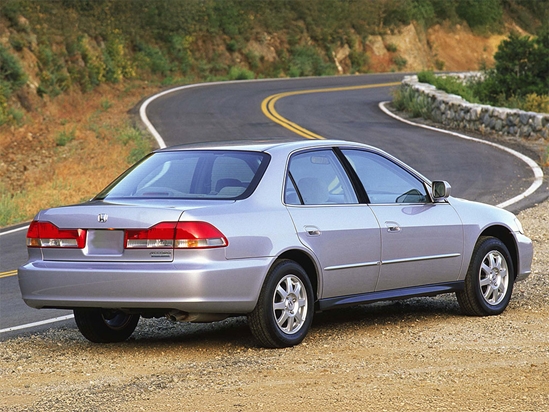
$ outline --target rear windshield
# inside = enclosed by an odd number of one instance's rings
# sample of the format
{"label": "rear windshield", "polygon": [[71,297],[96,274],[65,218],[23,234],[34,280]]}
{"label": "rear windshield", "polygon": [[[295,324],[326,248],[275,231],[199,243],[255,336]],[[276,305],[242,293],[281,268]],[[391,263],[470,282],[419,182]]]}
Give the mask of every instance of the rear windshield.
{"label": "rear windshield", "polygon": [[215,151],[185,151],[161,152],[153,153],[131,168],[95,197],[95,199],[134,198],[162,198],[166,197],[188,199],[241,199],[250,195],[256,187],[264,172],[269,161],[269,156],[264,153],[239,151]]}

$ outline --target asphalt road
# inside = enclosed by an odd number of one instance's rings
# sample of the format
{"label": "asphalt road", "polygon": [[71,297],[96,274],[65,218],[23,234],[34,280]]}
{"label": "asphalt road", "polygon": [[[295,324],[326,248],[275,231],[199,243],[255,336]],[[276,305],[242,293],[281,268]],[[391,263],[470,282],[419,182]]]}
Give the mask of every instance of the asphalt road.
{"label": "asphalt road", "polygon": [[[248,140],[256,138],[299,137],[293,132],[270,120],[262,110],[261,103],[270,96],[288,91],[303,91],[303,93],[283,97],[276,102],[276,110],[283,117],[322,137],[359,141],[379,147],[393,154],[433,180],[446,180],[451,183],[453,195],[492,204],[498,204],[523,192],[533,181],[533,173],[524,162],[508,153],[489,146],[441,133],[412,127],[389,117],[379,109],[378,102],[390,100],[390,86],[374,86],[400,81],[403,74],[379,74],[373,75],[239,82],[192,86],[160,97],[150,103],[147,109],[149,119],[168,146],[177,144],[201,141]],[[52,326],[48,325],[22,331],[4,331],[15,326],[66,315],[71,311],[45,310],[40,311],[28,308],[21,299],[16,276],[10,275],[20,265],[26,261],[25,229],[5,234],[0,233],[0,332],[1,339]],[[371,85],[372,88],[336,90],[326,89]]]}

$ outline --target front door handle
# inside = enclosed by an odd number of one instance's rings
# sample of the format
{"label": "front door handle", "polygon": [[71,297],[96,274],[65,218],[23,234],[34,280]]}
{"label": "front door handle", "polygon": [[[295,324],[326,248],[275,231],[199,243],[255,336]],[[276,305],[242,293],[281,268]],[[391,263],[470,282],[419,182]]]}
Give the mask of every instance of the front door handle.
{"label": "front door handle", "polygon": [[320,229],[315,226],[305,226],[304,228],[308,236],[320,236],[321,234],[321,233]]}

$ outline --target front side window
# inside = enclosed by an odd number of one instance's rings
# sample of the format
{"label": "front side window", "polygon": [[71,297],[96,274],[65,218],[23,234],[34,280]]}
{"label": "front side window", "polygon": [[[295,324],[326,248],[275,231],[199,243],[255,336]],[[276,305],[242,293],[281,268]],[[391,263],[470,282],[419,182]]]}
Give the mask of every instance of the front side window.
{"label": "front side window", "polygon": [[160,198],[169,197],[189,199],[239,199],[248,196],[254,189],[262,175],[269,161],[269,156],[263,153],[232,151],[215,151],[186,151],[158,152],[149,156],[129,170],[99,194],[95,199],[124,198]]}
{"label": "front side window", "polygon": [[424,203],[430,201],[427,191],[423,182],[414,175],[388,159],[378,154],[366,151],[358,150],[342,150],[342,152],[352,166],[359,178],[366,192],[371,204],[412,203]]}
{"label": "front side window", "polygon": [[285,203],[290,204],[319,205],[358,203],[357,198],[344,170],[339,161],[332,151],[327,149],[311,151],[295,154],[290,158],[289,169],[285,189]]}

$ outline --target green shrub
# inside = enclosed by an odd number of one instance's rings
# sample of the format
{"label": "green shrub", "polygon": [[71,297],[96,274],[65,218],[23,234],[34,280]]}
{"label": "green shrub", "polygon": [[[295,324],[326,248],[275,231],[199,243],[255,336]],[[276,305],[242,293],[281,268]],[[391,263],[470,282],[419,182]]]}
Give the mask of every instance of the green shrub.
{"label": "green shrub", "polygon": [[413,118],[422,117],[426,119],[431,119],[432,113],[432,105],[431,100],[410,87],[403,85],[393,91],[393,105],[398,110],[408,112]]}
{"label": "green shrub", "polygon": [[540,95],[533,93],[526,96],[522,105],[522,109],[526,111],[530,111],[540,113],[549,113],[549,95],[545,94],[546,95]]}
{"label": "green shrub", "polygon": [[427,83],[434,85],[438,89],[450,94],[454,94],[460,96],[469,102],[474,103],[479,103],[480,101],[474,92],[474,90],[468,83],[464,83],[458,78],[451,76],[442,76],[444,75],[437,76],[431,71],[423,71],[418,74],[418,82]]}
{"label": "green shrub", "polygon": [[17,126],[20,126],[24,124],[25,115],[23,111],[15,109],[14,107],[10,107],[8,110],[8,114],[9,120],[14,122]]}
{"label": "green shrub", "polygon": [[232,66],[229,70],[228,76],[228,80],[248,80],[253,79],[255,78],[255,74],[251,71],[237,66]]}
{"label": "green shrub", "polygon": [[227,44],[226,49],[227,47],[227,51],[231,52],[235,52],[239,50],[238,44],[236,40],[230,40]]}
{"label": "green shrub", "polygon": [[505,101],[512,98],[520,99],[529,94],[545,95],[549,89],[549,40],[549,30],[543,30],[538,37],[533,39],[528,36],[521,36],[516,33],[511,33],[508,38],[501,42],[494,56],[495,62],[493,70],[486,71],[485,75],[486,79],[483,83],[474,85],[476,94],[485,102],[494,105],[505,105]]}
{"label": "green shrub", "polygon": [[413,19],[421,24],[423,28],[428,28],[434,24],[436,20],[436,15],[435,8],[431,1],[427,0],[416,0],[413,5],[412,12]]}
{"label": "green shrub", "polygon": [[71,84],[70,77],[64,62],[58,55],[53,52],[49,44],[43,43],[39,46],[38,53],[38,58],[40,66],[40,82],[38,92],[40,96],[47,94],[54,97],[69,89]]}
{"label": "green shrub", "polygon": [[478,33],[485,34],[493,32],[499,32],[503,27],[503,11],[502,2],[499,0],[457,0],[456,7],[457,14],[461,19],[465,20],[471,29]]}
{"label": "green shrub", "polygon": [[386,47],[387,51],[393,53],[397,52],[398,48],[397,47],[394,43],[388,43]]}
{"label": "green shrub", "polygon": [[110,35],[108,40],[107,40],[103,54],[103,60],[105,64],[105,78],[108,82],[117,83],[125,78],[129,79],[135,76],[135,71],[133,63],[125,47],[125,43],[119,33],[115,32],[114,34]]}
{"label": "green shrub", "polygon": [[399,55],[395,55],[397,56],[394,56],[393,61],[397,67],[398,70],[403,70],[407,64],[407,60],[403,57]]}
{"label": "green shrub", "polygon": [[7,84],[0,81],[0,126],[1,126],[9,122],[10,118],[9,113],[8,101],[9,91]]}
{"label": "green shrub", "polygon": [[22,87],[27,82],[27,77],[17,58],[10,53],[6,48],[0,45],[0,126],[7,123],[14,122],[20,124],[23,116],[21,112],[18,111],[9,105],[8,102],[14,92]]}
{"label": "green shrub", "polygon": [[61,147],[65,146],[76,138],[75,131],[74,127],[73,129],[69,131],[65,130],[62,131],[57,134],[55,139],[56,143],[56,146],[60,146]]}
{"label": "green shrub", "polygon": [[85,68],[78,68],[83,70],[82,76],[80,82],[81,87],[84,91],[88,91],[99,85],[101,83],[106,81],[106,67],[101,54],[93,51],[90,45],[90,40],[88,36],[83,35],[78,37],[77,42],[77,49],[85,64]]}
{"label": "green shrub", "polygon": [[192,54],[190,49],[193,39],[191,35],[184,36],[177,34],[178,35],[171,36],[169,42],[169,50],[172,60],[181,72],[185,75],[191,70],[192,64]]}
{"label": "green shrub", "polygon": [[259,70],[261,61],[262,61],[262,57],[260,56],[256,53],[252,51],[246,51],[245,56],[251,69],[251,70],[255,72]]}
{"label": "green shrub", "polygon": [[22,13],[24,9],[22,1],[8,0],[0,3],[0,8],[2,15],[6,17],[13,27],[17,30],[21,29],[18,18]]}
{"label": "green shrub", "polygon": [[351,63],[351,73],[361,73],[367,71],[367,66],[369,63],[369,57],[366,52],[358,51],[352,48],[349,54],[349,59]]}
{"label": "green shrub", "polygon": [[9,92],[15,91],[23,86],[27,82],[27,77],[22,67],[17,58],[8,51],[4,46],[0,45],[0,81],[3,82],[5,87],[9,89]]}
{"label": "green shrub", "polygon": [[335,65],[325,62],[317,49],[312,46],[296,46],[290,49],[290,53],[288,65],[288,75],[291,77],[314,76],[331,75],[336,73]]}
{"label": "green shrub", "polygon": [[445,62],[437,58],[435,60],[435,68],[440,71],[444,70],[445,66]]}
{"label": "green shrub", "polygon": [[105,98],[101,100],[100,104],[103,111],[107,111],[108,109],[112,107],[113,103],[111,102],[106,98]]}
{"label": "green shrub", "polygon": [[166,76],[173,71],[173,66],[168,59],[159,48],[142,42],[139,42],[136,46],[137,54],[136,52],[135,58],[142,69],[148,69],[151,73]]}
{"label": "green shrub", "polygon": [[15,50],[19,52],[29,45],[28,39],[23,35],[17,32],[12,34],[11,33],[9,40],[10,44],[13,48]]}

